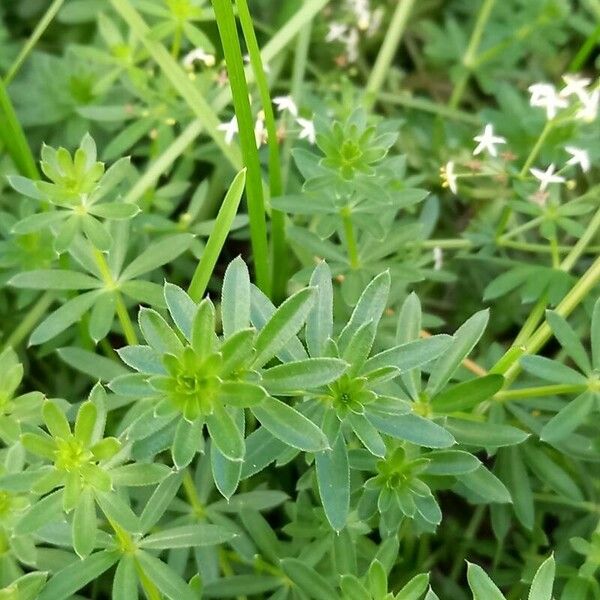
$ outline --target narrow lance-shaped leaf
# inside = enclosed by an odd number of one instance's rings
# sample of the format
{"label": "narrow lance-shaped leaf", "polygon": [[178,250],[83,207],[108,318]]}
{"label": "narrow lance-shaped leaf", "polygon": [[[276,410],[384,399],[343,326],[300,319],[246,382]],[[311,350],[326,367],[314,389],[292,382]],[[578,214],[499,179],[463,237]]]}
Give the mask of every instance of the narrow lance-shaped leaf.
{"label": "narrow lance-shaped leaf", "polygon": [[306,323],[306,341],[309,352],[311,356],[316,357],[321,355],[326,341],[332,336],[333,328],[333,295],[332,276],[329,267],[325,261],[321,261],[312,273],[309,285],[315,287],[317,291],[315,302],[308,315]]}
{"label": "narrow lance-shaped leaf", "polygon": [[462,362],[470,353],[481,337],[487,325],[489,318],[489,312],[485,310],[477,313],[467,320],[454,334],[452,344],[437,361],[432,369],[432,373],[427,386],[427,392],[432,396],[439,392],[442,388],[450,379]]}

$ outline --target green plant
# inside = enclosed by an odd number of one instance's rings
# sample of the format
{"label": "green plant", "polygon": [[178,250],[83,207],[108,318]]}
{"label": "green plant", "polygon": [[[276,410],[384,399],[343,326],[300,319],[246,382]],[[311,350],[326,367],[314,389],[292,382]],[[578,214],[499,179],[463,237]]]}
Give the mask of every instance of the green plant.
{"label": "green plant", "polygon": [[247,600],[594,600],[600,599],[599,442],[595,421],[600,410],[600,216],[597,174],[600,89],[596,76],[600,10],[594,1],[543,0],[395,2],[384,0],[235,0],[24,1],[0,5],[0,491],[0,597],[16,600],[184,600],[216,598]]}

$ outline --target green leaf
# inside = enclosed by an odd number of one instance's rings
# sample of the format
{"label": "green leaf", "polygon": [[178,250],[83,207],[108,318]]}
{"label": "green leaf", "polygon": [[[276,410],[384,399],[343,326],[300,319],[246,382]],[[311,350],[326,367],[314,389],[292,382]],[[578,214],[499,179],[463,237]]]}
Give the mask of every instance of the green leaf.
{"label": "green leaf", "polygon": [[594,369],[600,370],[600,297],[595,303],[592,316],[590,336],[592,353],[592,360]]}
{"label": "green leaf", "polygon": [[422,366],[428,363],[447,351],[452,341],[452,337],[442,334],[423,339],[408,342],[381,352],[370,358],[365,364],[362,370],[364,374],[383,367],[391,366],[396,368],[401,372],[405,372]]}
{"label": "green leaf", "polygon": [[140,211],[139,207],[131,203],[114,202],[108,203],[96,204],[89,208],[88,212],[99,218],[111,220],[127,220],[132,218],[137,215]]}
{"label": "green leaf", "polygon": [[340,582],[341,589],[344,594],[344,600],[372,600],[372,597],[362,583],[357,578],[352,575],[342,575]]}
{"label": "green leaf", "polygon": [[133,345],[117,349],[117,353],[123,362],[137,371],[143,373],[148,374],[165,375],[167,372],[162,362],[162,357],[160,353],[151,346],[143,345]]}
{"label": "green leaf", "polygon": [[177,469],[181,469],[187,466],[191,462],[195,455],[199,450],[199,440],[202,436],[202,422],[198,421],[191,423],[184,419],[179,419],[176,428],[171,450],[173,461]]}
{"label": "green leaf", "polygon": [[115,563],[121,555],[115,551],[101,551],[87,557],[80,561],[76,561],[56,572],[46,585],[39,596],[37,600],[63,600],[69,598],[76,592],[84,587],[90,582],[97,579]]}
{"label": "green leaf", "polygon": [[148,272],[155,270],[163,265],[171,262],[188,249],[192,242],[193,236],[189,234],[176,234],[178,235],[169,236],[151,244],[148,248],[132,261],[123,271],[120,276],[119,280],[128,280],[136,278]]}
{"label": "green leaf", "polygon": [[242,461],[232,461],[226,458],[219,450],[216,445],[212,445],[210,450],[211,468],[215,485],[221,494],[228,500],[231,498],[238,486],[240,479],[242,467]]}
{"label": "green leaf", "polygon": [[22,235],[36,232],[55,224],[59,223],[67,218],[67,213],[63,211],[54,211],[30,215],[17,222],[12,228],[12,232],[18,235]]}
{"label": "green leaf", "polygon": [[586,351],[578,335],[562,316],[553,311],[547,311],[546,315],[546,319],[556,338],[581,371],[587,374],[591,371],[592,367]]}
{"label": "green leaf", "polygon": [[97,343],[108,335],[113,324],[115,313],[116,298],[114,293],[103,293],[96,301],[92,307],[89,324],[89,333],[91,338]]}
{"label": "green leaf", "polygon": [[138,590],[137,575],[135,567],[135,561],[133,555],[129,554],[123,554],[116,568],[112,588],[112,600],[135,600],[138,596]]}
{"label": "green leaf", "polygon": [[83,230],[87,238],[98,250],[105,252],[109,250],[112,244],[112,238],[105,226],[95,218],[88,214],[80,217]]}
{"label": "green leaf", "polygon": [[455,332],[451,345],[437,361],[432,367],[431,376],[428,383],[426,391],[432,396],[438,393],[451,378],[462,362],[471,352],[483,334],[489,319],[489,311],[485,310],[477,313],[471,317]]}
{"label": "green leaf", "polygon": [[405,440],[418,445],[431,448],[443,448],[451,446],[455,443],[453,436],[441,426],[429,420],[414,414],[398,415],[388,415],[384,417],[371,411],[367,411],[366,416],[373,426],[381,432],[398,439]]}
{"label": "green leaf", "polygon": [[333,358],[312,358],[278,365],[262,372],[262,383],[271,394],[279,394],[296,395],[300,392],[307,390],[313,390],[336,380],[344,373],[348,366],[345,361]]}
{"label": "green leaf", "polygon": [[96,517],[96,511],[93,492],[89,488],[83,490],[74,511],[72,527],[73,539],[73,547],[76,553],[83,559],[93,551],[95,545],[97,532]]}
{"label": "green leaf", "polygon": [[298,587],[313,600],[339,600],[338,596],[333,588],[326,579],[305,562],[294,558],[284,558],[280,563],[283,570],[293,583]]}
{"label": "green leaf", "polygon": [[217,403],[212,414],[206,417],[206,421],[210,437],[222,453],[226,457],[234,461],[242,461],[245,453],[245,448],[244,439],[242,433],[238,428],[234,420],[229,413],[224,407]]}
{"label": "green leaf", "polygon": [[70,426],[61,408],[56,401],[46,400],[43,405],[42,414],[45,424],[50,434],[55,438],[60,438],[67,439],[71,434]]}
{"label": "green leaf", "polygon": [[229,541],[236,536],[232,532],[220,526],[208,524],[197,524],[193,525],[187,525],[166,529],[157,533],[148,536],[144,538],[139,542],[139,546],[146,549],[158,549],[156,550],[179,548],[191,548],[201,546],[215,546]]}
{"label": "green leaf", "polygon": [[448,475],[452,476],[461,475],[476,470],[481,463],[478,458],[469,453],[458,450],[449,450],[445,451],[440,451],[430,452],[424,456],[431,461],[426,468],[424,472],[430,475]]}
{"label": "green leaf", "polygon": [[473,594],[473,600],[505,600],[504,596],[501,592],[481,567],[472,563],[468,563],[467,576],[469,586]]}
{"label": "green leaf", "polygon": [[192,346],[201,361],[213,353],[216,338],[214,330],[215,328],[215,311],[214,306],[210,300],[206,298],[199,303],[192,327]]}
{"label": "green leaf", "polygon": [[127,502],[114,492],[110,492],[96,491],[95,494],[97,503],[106,517],[119,524],[128,532],[136,533],[141,530],[141,526],[138,517],[132,510]]}
{"label": "green leaf", "polygon": [[260,405],[251,407],[252,412],[265,428],[273,435],[288,445],[298,449],[310,452],[317,452],[330,447],[327,439],[323,432],[311,421],[291,407],[272,397],[268,397]]}
{"label": "green leaf", "polygon": [[476,378],[470,381],[460,383],[450,387],[433,397],[431,401],[435,411],[440,412],[449,413],[459,411],[469,411],[477,406],[482,402],[489,399],[504,386],[504,379],[501,375],[495,374],[491,374]]}
{"label": "green leaf", "polygon": [[473,421],[454,419],[447,419],[445,426],[452,434],[460,444],[479,447],[494,448],[519,444],[526,440],[530,436],[527,432],[512,426],[490,422]]}
{"label": "green leaf", "polygon": [[385,271],[374,278],[367,286],[361,295],[354,309],[349,321],[342,331],[338,339],[338,344],[342,352],[357,329],[365,323],[371,322],[374,328],[376,328],[386,306],[390,288],[390,276],[389,271]]}
{"label": "green leaf", "polygon": [[161,315],[152,309],[141,308],[138,317],[140,328],[148,344],[161,354],[168,353],[175,355],[179,355],[183,347],[181,342],[177,336],[171,329]]}
{"label": "green leaf", "polygon": [[577,384],[585,385],[588,379],[576,371],[557,361],[541,356],[523,356],[520,361],[524,370],[546,381],[559,384]]}
{"label": "green leaf", "polygon": [[29,345],[39,345],[53,338],[73,324],[80,320],[83,314],[93,305],[101,291],[91,291],[80,295],[68,301],[47,317],[38,325],[32,333],[29,341]]}
{"label": "green leaf", "polygon": [[98,418],[98,410],[95,404],[90,401],[86,401],[80,406],[75,420],[74,433],[75,438],[79,441],[86,447],[90,445],[96,426]]}
{"label": "green leaf", "polygon": [[315,454],[315,460],[318,488],[327,519],[334,530],[340,531],[345,527],[349,512],[350,492],[350,474],[346,444],[341,431],[337,436],[331,450],[322,451]]}
{"label": "green leaf", "polygon": [[228,266],[225,272],[222,289],[221,313],[223,326],[223,333],[225,338],[227,338],[236,332],[247,328],[250,322],[250,278],[248,269],[241,257],[236,257]]}
{"label": "green leaf", "polygon": [[187,586],[183,579],[164,563],[147,552],[141,551],[137,551],[136,557],[146,576],[155,584],[157,588],[171,600],[197,600],[196,594]]}
{"label": "green leaf", "polygon": [[152,495],[145,505],[140,517],[141,531],[145,532],[151,529],[162,516],[169,506],[180,488],[184,472],[180,471],[170,475],[166,478],[157,486]]}
{"label": "green leaf", "polygon": [[476,470],[465,474],[460,477],[461,483],[487,503],[498,503],[503,504],[512,502],[511,495],[502,482],[492,473],[481,464]]}
{"label": "green leaf", "polygon": [[63,502],[63,494],[62,490],[58,490],[46,496],[32,505],[26,513],[19,519],[14,528],[15,535],[24,535],[33,533],[48,523],[62,518],[63,512],[62,508]]}
{"label": "green leaf", "polygon": [[171,283],[165,282],[164,287],[164,297],[170,314],[173,320],[181,332],[189,342],[191,340],[192,326],[197,309],[197,305],[188,295],[183,289]]}
{"label": "green leaf", "polygon": [[564,439],[581,425],[585,423],[588,416],[596,404],[595,397],[590,393],[586,392],[572,400],[545,424],[540,434],[540,439],[549,443],[555,443]]}
{"label": "green leaf", "polygon": [[256,355],[253,364],[258,367],[263,365],[276,355],[302,327],[314,300],[315,294],[314,288],[306,288],[299,291],[285,301],[274,313],[257,335],[255,343]]}
{"label": "green leaf", "polygon": [[61,359],[71,367],[88,375],[94,380],[109,381],[119,376],[127,373],[126,369],[118,363],[101,355],[76,347],[66,347],[56,350]]}
{"label": "green leaf", "polygon": [[552,600],[552,594],[554,582],[555,570],[555,563],[553,554],[544,561],[535,574],[528,597],[528,600]]}
{"label": "green leaf", "polygon": [[333,334],[333,296],[332,275],[328,265],[325,261],[321,261],[312,273],[309,285],[317,289],[316,299],[307,317],[306,324],[306,341],[309,352],[311,356],[316,357],[321,356],[326,342]]}
{"label": "green leaf", "polygon": [[9,285],[20,288],[36,289],[67,290],[94,289],[102,286],[102,282],[98,279],[76,271],[53,269],[47,269],[43,270],[36,270],[19,273],[9,280]]}
{"label": "green leaf", "polygon": [[421,573],[415,576],[397,593],[395,600],[419,600],[426,591],[429,584],[429,573]]}

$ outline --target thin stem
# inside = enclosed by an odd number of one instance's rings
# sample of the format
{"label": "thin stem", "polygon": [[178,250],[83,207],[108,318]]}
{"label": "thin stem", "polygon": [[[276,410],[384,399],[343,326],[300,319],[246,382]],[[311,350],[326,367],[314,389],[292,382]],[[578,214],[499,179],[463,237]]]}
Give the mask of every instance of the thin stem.
{"label": "thin stem", "polygon": [[399,0],[386,33],[385,37],[366,85],[365,94],[365,102],[368,109],[372,106],[389,72],[389,69],[401,41],[414,5],[414,0]]}
{"label": "thin stem", "polygon": [[[251,15],[246,0],[236,0],[238,15],[256,82],[259,92],[264,113],[268,139],[269,190],[271,199],[282,195],[282,173],[277,132],[275,120],[268,83],[254,29]],[[272,295],[275,300],[281,300],[285,295],[285,289],[287,281],[287,256],[285,234],[285,215],[282,211],[271,210],[271,267]]]}
{"label": "thin stem", "polygon": [[456,239],[436,239],[424,240],[420,242],[415,242],[408,245],[413,245],[428,249],[438,247],[442,249],[468,249],[473,247],[474,245],[472,241],[467,239],[460,238]]}
{"label": "thin stem", "polygon": [[256,280],[258,286],[270,297],[271,288],[264,199],[263,194],[261,170],[254,132],[254,124],[249,99],[249,90],[244,71],[243,58],[232,5],[230,0],[213,0],[213,6],[225,57],[238,125],[240,142],[244,163],[247,169],[247,195],[250,230]]}
{"label": "thin stem", "polygon": [[561,395],[581,393],[587,389],[587,385],[567,384],[557,384],[555,385],[549,385],[510,390],[498,392],[494,397],[495,400],[504,401],[519,399],[535,398],[547,396]]}
{"label": "thin stem", "polygon": [[[567,70],[569,72],[578,72],[585,63],[600,41],[600,23],[592,32],[585,41],[570,63]],[[600,16],[596,17],[600,19]]]}
{"label": "thin stem", "polygon": [[465,70],[455,86],[448,104],[452,108],[457,108],[460,103],[468,82],[471,75],[471,70],[474,64],[484,30],[489,19],[492,10],[495,4],[495,0],[483,0],[477,18],[470,40],[462,60]]}
{"label": "thin stem", "polygon": [[561,270],[570,271],[576,263],[579,258],[585,251],[588,245],[596,235],[600,228],[600,208],[589,223],[584,233],[573,247],[569,254],[565,258],[560,266]]}
{"label": "thin stem", "polygon": [[194,481],[188,469],[187,471],[186,469],[182,482],[186,497],[196,516],[200,518],[204,515],[204,507],[198,496]]}
{"label": "thin stem", "polygon": [[434,114],[449,119],[463,122],[477,126],[481,124],[481,119],[476,115],[434,102],[425,98],[415,97],[409,92],[405,91],[399,91],[397,92],[379,92],[377,98],[379,101],[394,105],[399,105],[404,107]]}
{"label": "thin stem", "polygon": [[342,219],[346,244],[351,268],[356,269],[359,267],[360,263],[353,223],[351,217],[351,212],[347,209],[342,209],[340,215]]}
{"label": "thin stem", "polygon": [[552,120],[547,120],[541,133],[529,154],[518,176],[522,178],[527,175],[531,166],[538,156],[548,136],[554,127],[556,121]]}
{"label": "thin stem", "polygon": [[64,3],[64,0],[54,0],[37,24],[27,41],[11,65],[4,78],[4,82],[7,87],[12,81],[29,54],[35,46]]}
{"label": "thin stem", "polygon": [[138,340],[137,335],[126,306],[114,280],[108,264],[104,255],[100,250],[94,248],[93,255],[103,280],[107,288],[112,290],[115,295],[115,306],[117,314],[127,342],[130,345],[138,345]]}
{"label": "thin stem", "polygon": [[48,291],[42,295],[15,328],[5,342],[4,347],[17,347],[35,326],[45,313],[55,299],[55,294]]}
{"label": "thin stem", "polygon": [[466,529],[460,545],[459,552],[456,553],[455,559],[450,573],[450,577],[453,581],[457,581],[460,574],[464,566],[464,561],[468,551],[469,545],[474,539],[481,524],[482,523],[486,507],[483,505],[478,505],[476,508]]}

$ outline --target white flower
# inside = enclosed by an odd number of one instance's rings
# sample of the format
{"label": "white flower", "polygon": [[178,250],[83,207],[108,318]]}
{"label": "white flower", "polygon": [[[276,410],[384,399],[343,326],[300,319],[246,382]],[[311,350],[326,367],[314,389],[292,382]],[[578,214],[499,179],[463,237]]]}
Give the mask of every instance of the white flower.
{"label": "white flower", "polygon": [[582,107],[576,114],[576,118],[589,122],[595,120],[598,112],[598,108],[600,101],[600,87],[581,99]]}
{"label": "white flower", "polygon": [[494,135],[492,124],[486,124],[483,134],[474,137],[474,141],[479,143],[473,151],[473,155],[477,155],[486,150],[491,156],[496,157],[497,153],[496,145],[502,144],[506,144],[506,139],[502,137]]}
{"label": "white flower", "polygon": [[257,148],[260,148],[261,145],[267,142],[267,130],[265,126],[265,116],[263,111],[260,111],[257,116],[257,119],[255,124],[254,131]]}
{"label": "white flower", "polygon": [[211,54],[206,52],[201,48],[195,48],[184,56],[182,63],[185,68],[189,70],[193,70],[194,63],[199,61],[203,63],[206,67],[211,67],[215,65],[215,56]]}
{"label": "white flower", "polygon": [[348,27],[344,24],[335,22],[329,23],[329,29],[325,39],[326,42],[343,41],[345,35]]}
{"label": "white flower", "polygon": [[295,117],[298,115],[298,109],[296,104],[290,96],[279,96],[274,98],[273,97],[273,102],[276,106],[279,112],[288,111]]}
{"label": "white flower", "polygon": [[224,132],[225,140],[226,144],[231,144],[236,133],[238,133],[238,125],[236,115],[231,120],[227,122],[221,123],[217,126],[217,129]]}
{"label": "white flower", "polygon": [[559,92],[560,96],[564,97],[568,97],[575,94],[582,102],[588,95],[586,87],[590,84],[591,80],[587,78],[582,78],[578,75],[571,75],[567,74],[562,77],[565,85]]}
{"label": "white flower", "polygon": [[540,191],[544,191],[550,183],[565,183],[565,178],[556,174],[555,173],[555,166],[556,165],[552,164],[544,171],[534,168],[530,169],[531,174],[540,181]]}
{"label": "white flower", "polygon": [[586,150],[571,146],[566,146],[565,149],[572,157],[567,161],[566,165],[580,165],[583,172],[589,171],[590,167],[590,160],[588,152]]}
{"label": "white flower", "polygon": [[443,265],[443,251],[441,247],[437,246],[433,248],[433,250],[434,270],[437,271],[441,270]]}
{"label": "white flower", "polygon": [[316,140],[316,133],[314,124],[312,120],[306,119],[300,117],[296,119],[296,124],[300,125],[301,129],[298,135],[299,139],[306,139],[310,144],[314,144]]}
{"label": "white flower", "polygon": [[440,169],[440,173],[442,181],[442,187],[448,187],[452,193],[457,194],[457,177],[454,171],[454,161],[449,161]]}
{"label": "white flower", "polygon": [[344,41],[346,48],[346,52],[348,60],[351,64],[357,61],[359,56],[359,34],[357,29],[352,28],[349,32]]}
{"label": "white flower", "polygon": [[554,85],[543,83],[532,84],[528,89],[531,93],[530,104],[532,106],[545,108],[547,119],[553,119],[556,115],[559,109],[568,107],[568,102],[557,93]]}

